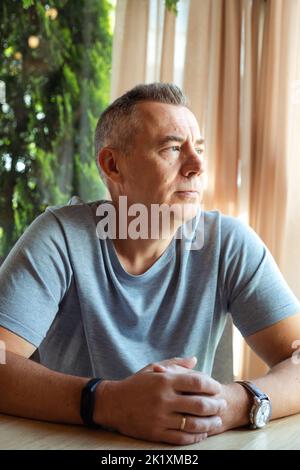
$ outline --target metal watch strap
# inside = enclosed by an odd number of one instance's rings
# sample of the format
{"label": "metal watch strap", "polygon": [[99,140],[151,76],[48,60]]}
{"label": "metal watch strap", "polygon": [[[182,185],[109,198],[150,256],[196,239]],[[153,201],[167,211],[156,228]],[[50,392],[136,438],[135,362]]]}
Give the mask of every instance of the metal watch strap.
{"label": "metal watch strap", "polygon": [[93,378],[87,382],[83,389],[81,393],[80,412],[81,417],[83,422],[85,426],[92,428],[100,428],[101,426],[94,423],[93,418],[94,409],[95,401],[95,392],[97,387],[103,379],[99,378]]}

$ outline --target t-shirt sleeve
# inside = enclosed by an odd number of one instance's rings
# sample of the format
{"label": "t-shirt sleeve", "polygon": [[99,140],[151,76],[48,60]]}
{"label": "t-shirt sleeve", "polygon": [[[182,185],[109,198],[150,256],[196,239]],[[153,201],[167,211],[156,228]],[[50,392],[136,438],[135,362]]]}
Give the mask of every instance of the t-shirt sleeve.
{"label": "t-shirt sleeve", "polygon": [[63,231],[56,218],[50,211],[46,211],[33,222],[17,242],[0,268],[0,325],[18,335],[38,347],[46,335],[58,311],[60,303],[71,282],[72,276],[72,271]]}
{"label": "t-shirt sleeve", "polygon": [[228,216],[223,216],[222,229],[221,267],[220,271],[221,279],[227,301],[227,307],[232,316],[235,325],[244,337],[251,335],[287,317],[300,312],[300,303],[287,284],[269,250],[253,229],[239,220]]}

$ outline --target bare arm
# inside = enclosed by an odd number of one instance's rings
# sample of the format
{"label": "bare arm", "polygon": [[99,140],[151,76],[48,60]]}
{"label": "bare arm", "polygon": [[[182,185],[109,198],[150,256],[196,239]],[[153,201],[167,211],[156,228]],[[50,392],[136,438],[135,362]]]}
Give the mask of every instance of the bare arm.
{"label": "bare arm", "polygon": [[79,413],[80,393],[88,379],[80,377],[70,376],[53,371],[45,367],[30,360],[13,353],[7,351],[6,358],[6,364],[0,365],[0,411],[4,413],[36,419],[57,422],[80,424],[81,420]]}
{"label": "bare arm", "polygon": [[[264,392],[270,396],[272,403],[272,419],[295,414],[300,412],[300,363],[299,358],[294,355],[295,351],[292,345],[299,344],[300,334],[300,313],[279,322],[245,339],[254,351],[269,365],[270,369],[268,373],[262,377],[250,379]],[[223,426],[222,431],[249,423],[249,413],[251,405],[251,400],[246,390],[240,384],[229,384],[222,387],[221,395],[227,400],[228,404],[227,410],[223,415]]]}
{"label": "bare arm", "polygon": [[[226,405],[225,401],[217,396],[221,389],[220,384],[206,374],[198,373],[187,369],[194,367],[195,363],[186,363],[184,359],[174,359],[178,367],[170,372],[158,365],[151,366],[123,380],[113,381],[104,381],[97,387],[94,414],[94,422],[112,428],[122,433],[133,437],[182,445],[198,442],[206,437],[208,432],[212,432],[222,424],[220,414]],[[28,359],[34,350],[33,346],[7,330],[0,329],[0,340],[5,342],[10,351],[7,352],[6,364],[0,364],[0,412],[30,418],[58,422],[82,424],[79,412],[81,390],[89,379],[62,374],[51,370]],[[189,415],[184,424],[184,429],[181,429],[183,416]]]}
{"label": "bare arm", "polygon": [[[28,359],[36,348],[31,344],[18,336],[5,329],[0,327],[0,339],[5,347],[5,363],[0,365],[0,412],[30,418],[56,422],[82,424],[79,412],[80,408],[80,397],[82,389],[89,379],[87,378],[68,375],[56,372],[49,369]],[[102,414],[100,403],[99,416]]]}

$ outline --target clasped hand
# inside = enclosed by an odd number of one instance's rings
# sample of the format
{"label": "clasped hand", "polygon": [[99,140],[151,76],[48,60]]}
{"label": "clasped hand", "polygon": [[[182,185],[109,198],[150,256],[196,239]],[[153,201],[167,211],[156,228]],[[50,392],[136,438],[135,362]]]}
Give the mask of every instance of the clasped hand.
{"label": "clasped hand", "polygon": [[[105,424],[121,433],[135,438],[178,445],[184,445],[193,444],[201,441],[209,435],[222,432],[222,414],[227,405],[221,393],[222,385],[207,374],[193,370],[196,364],[196,358],[175,358],[148,365],[137,373],[119,381],[104,381],[101,385],[102,398],[106,405],[103,409],[104,416],[100,418],[98,422]],[[97,412],[94,419],[97,420]]]}

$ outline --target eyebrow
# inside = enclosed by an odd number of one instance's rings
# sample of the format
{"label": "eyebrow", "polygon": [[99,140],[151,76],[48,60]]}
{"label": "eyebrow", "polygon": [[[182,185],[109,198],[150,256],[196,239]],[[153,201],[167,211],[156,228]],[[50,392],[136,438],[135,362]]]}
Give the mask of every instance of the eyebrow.
{"label": "eyebrow", "polygon": [[[177,142],[182,143],[186,140],[184,138],[178,135],[168,135],[164,137],[158,142],[158,146],[161,146],[169,142]],[[196,140],[195,144],[200,145],[204,143],[204,139],[202,138]]]}

